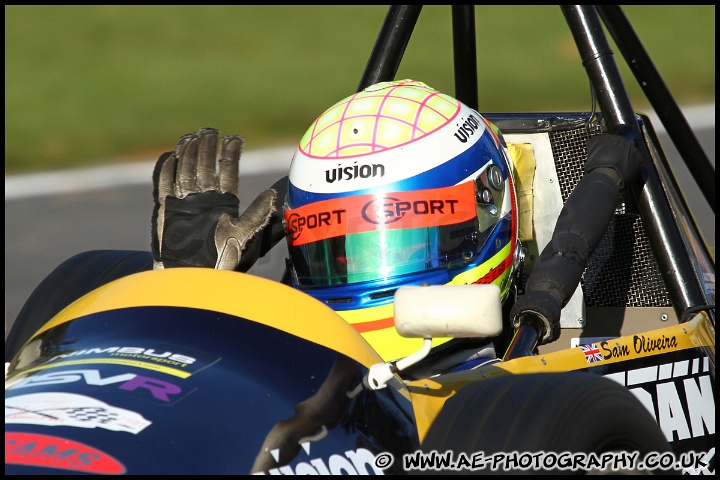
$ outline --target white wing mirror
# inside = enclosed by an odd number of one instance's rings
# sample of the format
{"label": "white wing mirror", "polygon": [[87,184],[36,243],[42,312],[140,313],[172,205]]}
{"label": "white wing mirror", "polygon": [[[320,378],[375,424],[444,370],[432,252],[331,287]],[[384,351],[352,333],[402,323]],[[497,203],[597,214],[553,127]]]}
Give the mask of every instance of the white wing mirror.
{"label": "white wing mirror", "polygon": [[396,329],[401,336],[424,339],[423,346],[419,351],[397,361],[378,364],[371,366],[367,378],[367,385],[372,389],[383,389],[396,373],[416,363],[426,357],[432,347],[432,337],[451,337],[455,338],[476,337],[493,337],[502,333],[502,301],[499,287],[493,284],[408,286],[399,288],[394,295],[394,320]]}
{"label": "white wing mirror", "polygon": [[502,330],[502,304],[499,286],[492,284],[408,286],[399,288],[395,293],[394,306],[394,315],[395,327],[400,335],[413,338],[450,337],[456,338],[471,337],[491,337],[499,335]]}

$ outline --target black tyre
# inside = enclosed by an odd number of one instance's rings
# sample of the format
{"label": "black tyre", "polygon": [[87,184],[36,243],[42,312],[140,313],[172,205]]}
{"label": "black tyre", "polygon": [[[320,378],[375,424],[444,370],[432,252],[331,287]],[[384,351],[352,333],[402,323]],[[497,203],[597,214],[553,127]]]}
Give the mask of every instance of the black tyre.
{"label": "black tyre", "polygon": [[135,273],[152,269],[152,253],[143,251],[109,250],[96,250],[80,253],[70,258],[61,264],[42,280],[27,300],[11,328],[5,343],[5,362],[9,362],[38,329],[69,304],[98,287],[117,279]]}
{"label": "black tyre", "polygon": [[[457,394],[449,399],[431,427],[423,443],[422,450],[427,453],[435,451],[441,454],[451,450],[455,456],[462,451],[470,459],[475,452],[483,452],[485,456],[495,453],[528,452],[578,453],[639,452],[639,461],[647,453],[673,451],[655,420],[629,390],[613,381],[596,375],[582,372],[510,375],[471,384],[460,389]],[[617,471],[518,469],[509,470],[484,470],[488,474],[513,474],[544,473],[550,474],[607,473],[621,473]],[[465,470],[446,473],[477,474],[479,470]],[[633,470],[622,473],[649,473]]]}

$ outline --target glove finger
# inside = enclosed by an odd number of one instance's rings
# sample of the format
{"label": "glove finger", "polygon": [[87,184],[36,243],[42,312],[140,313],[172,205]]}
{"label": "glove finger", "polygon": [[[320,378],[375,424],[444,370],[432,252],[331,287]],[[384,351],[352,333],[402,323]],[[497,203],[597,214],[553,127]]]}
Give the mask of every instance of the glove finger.
{"label": "glove finger", "polygon": [[222,143],[219,162],[219,173],[218,186],[221,193],[231,193],[237,195],[239,178],[239,162],[244,144],[244,140],[239,136],[227,136],[222,138]]}
{"label": "glove finger", "polygon": [[184,198],[189,194],[198,192],[196,178],[198,150],[198,137],[196,133],[182,137],[179,142],[177,149],[178,163],[176,183],[176,196],[179,198]]}
{"label": "glove finger", "polygon": [[197,183],[201,193],[215,188],[215,184],[216,166],[215,168],[217,150],[218,130],[211,128],[203,128],[198,133],[199,140],[198,145],[197,174]]}
{"label": "glove finger", "polygon": [[164,154],[159,160],[155,168],[155,184],[157,191],[155,201],[162,206],[164,206],[166,197],[174,193],[175,174],[177,162],[176,154],[172,153],[170,154]]}
{"label": "glove finger", "polygon": [[247,237],[251,236],[263,228],[268,224],[271,215],[275,209],[275,201],[277,193],[271,188],[260,193],[237,220],[236,225],[240,225],[247,233]]}
{"label": "glove finger", "polygon": [[152,223],[154,236],[151,243],[155,260],[159,262],[164,225],[166,198],[173,193],[177,158],[174,153],[168,152],[161,156],[156,165],[153,174],[153,179],[154,187],[153,191],[155,203],[153,220]]}

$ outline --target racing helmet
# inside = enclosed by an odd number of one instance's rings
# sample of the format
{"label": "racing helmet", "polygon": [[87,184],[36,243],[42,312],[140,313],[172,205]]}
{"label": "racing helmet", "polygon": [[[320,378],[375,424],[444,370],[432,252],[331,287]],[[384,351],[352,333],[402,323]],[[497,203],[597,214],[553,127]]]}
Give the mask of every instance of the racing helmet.
{"label": "racing helmet", "polygon": [[[309,128],[298,145],[291,162],[284,215],[289,252],[288,273],[292,285],[330,306],[359,332],[385,361],[395,360],[419,350],[423,340],[400,337],[393,325],[393,294],[400,286],[488,283],[498,284],[504,302],[512,285],[513,271],[518,263],[518,226],[512,162],[501,132],[475,110],[421,82],[407,79],[374,84],[328,108]],[[433,339],[434,347],[451,339]]]}

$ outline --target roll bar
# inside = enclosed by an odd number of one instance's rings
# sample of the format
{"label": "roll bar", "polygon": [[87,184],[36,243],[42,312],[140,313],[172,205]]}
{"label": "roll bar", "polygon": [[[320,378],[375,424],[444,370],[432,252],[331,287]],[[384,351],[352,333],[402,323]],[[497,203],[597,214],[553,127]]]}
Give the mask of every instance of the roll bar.
{"label": "roll bar", "polygon": [[[678,318],[686,318],[684,312],[708,303],[693,267],[696,263],[687,249],[676,225],[664,187],[654,166],[639,123],[630,101],[602,27],[601,18],[668,132],[670,137],[714,212],[714,169],[674,99],[666,87],[619,6],[561,5],[561,10],[571,31],[593,90],[610,132],[622,135],[634,142],[644,158],[642,182],[631,190]],[[359,91],[376,82],[393,80],[422,9],[422,5],[391,5],[358,86]],[[473,5],[452,5],[452,28],[456,98],[478,110],[476,39]]]}

